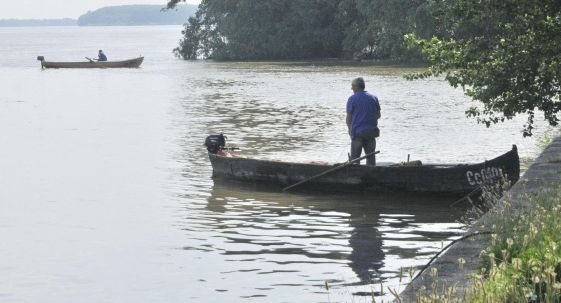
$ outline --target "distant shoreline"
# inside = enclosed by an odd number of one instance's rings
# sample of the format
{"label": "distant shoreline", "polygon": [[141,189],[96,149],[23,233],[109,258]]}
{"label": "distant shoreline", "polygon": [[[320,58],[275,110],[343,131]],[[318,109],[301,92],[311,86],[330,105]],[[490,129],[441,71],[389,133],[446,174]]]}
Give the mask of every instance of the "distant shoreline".
{"label": "distant shoreline", "polygon": [[104,27],[124,27],[147,26],[177,26],[179,27],[183,25],[181,24],[142,24],[120,25],[116,24],[98,25],[81,25],[83,26],[76,24],[54,25],[3,25],[1,21],[3,20],[0,20],[0,28],[31,28],[38,27],[36,28],[43,27],[79,27],[83,28]]}
{"label": "distant shoreline", "polygon": [[65,18],[61,19],[0,19],[0,27],[31,27],[52,26],[73,26],[77,25],[77,19]]}
{"label": "distant shoreline", "polygon": [[167,25],[183,25],[195,12],[198,6],[194,5],[182,5],[176,9],[164,11],[162,11],[163,6],[157,5],[122,5],[105,7],[92,11],[88,11],[76,19],[70,18],[44,19],[0,19],[0,27],[31,27],[54,26],[144,26]]}

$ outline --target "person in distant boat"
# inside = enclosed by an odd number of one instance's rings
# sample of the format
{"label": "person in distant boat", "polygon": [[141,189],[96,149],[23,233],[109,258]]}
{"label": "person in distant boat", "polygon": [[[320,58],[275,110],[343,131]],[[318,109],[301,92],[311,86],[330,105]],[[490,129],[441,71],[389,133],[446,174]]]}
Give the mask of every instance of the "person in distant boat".
{"label": "person in distant boat", "polygon": [[[374,152],[376,147],[376,139],[379,135],[378,120],[381,116],[381,110],[378,97],[365,91],[365,80],[360,77],[352,80],[352,89],[354,94],[348,98],[346,109],[346,123],[348,127],[348,131],[351,138],[351,159],[360,158],[363,148],[366,154]],[[375,155],[367,156],[367,165],[376,165]]]}
{"label": "person in distant boat", "polygon": [[98,61],[107,61],[107,57],[102,50],[99,50],[98,55]]}

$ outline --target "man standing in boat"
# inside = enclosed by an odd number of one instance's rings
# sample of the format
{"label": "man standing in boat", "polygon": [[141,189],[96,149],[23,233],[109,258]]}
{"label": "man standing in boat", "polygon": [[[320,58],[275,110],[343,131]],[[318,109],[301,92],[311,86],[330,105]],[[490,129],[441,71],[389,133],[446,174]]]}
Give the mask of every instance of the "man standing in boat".
{"label": "man standing in boat", "polygon": [[107,57],[102,50],[99,50],[98,57],[98,61],[107,61]]}
{"label": "man standing in boat", "polygon": [[[347,114],[346,119],[349,134],[351,138],[351,159],[359,158],[364,148],[365,154],[374,152],[376,147],[376,139],[379,135],[378,120],[381,116],[381,108],[377,97],[365,91],[365,83],[363,78],[359,77],[352,81],[352,89],[354,93],[347,101],[346,110]],[[372,155],[367,158],[367,165],[376,165],[375,155]]]}

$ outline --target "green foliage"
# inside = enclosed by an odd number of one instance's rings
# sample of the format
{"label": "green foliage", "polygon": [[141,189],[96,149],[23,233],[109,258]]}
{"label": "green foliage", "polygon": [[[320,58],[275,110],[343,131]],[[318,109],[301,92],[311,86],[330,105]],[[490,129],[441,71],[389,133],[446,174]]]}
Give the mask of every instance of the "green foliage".
{"label": "green foliage", "polygon": [[516,215],[503,208],[503,218],[494,224],[494,235],[492,245],[481,253],[486,263],[485,274],[475,278],[476,284],[470,295],[470,302],[561,302],[561,251],[560,247],[561,235],[561,187],[552,191],[543,192],[528,201],[534,207],[526,213]]}
{"label": "green foliage", "polygon": [[178,47],[173,50],[174,54],[179,57],[188,60],[195,60],[199,56],[200,44],[202,39],[201,28],[201,22],[200,18],[198,14],[193,17],[189,18],[182,31],[184,38],[180,40]]}
{"label": "green foliage", "polygon": [[[429,14],[427,0],[397,0],[393,1],[377,0],[352,0],[345,3],[345,11],[351,12],[352,18],[348,18],[350,23],[345,25],[345,37],[344,46],[347,51],[362,52],[364,57],[400,60],[419,61],[420,54],[407,48],[403,40],[404,34],[415,32],[422,37],[429,37],[435,34],[434,18]],[[367,51],[363,52],[365,47]]]}
{"label": "green foliage", "polygon": [[[507,198],[496,203],[492,200],[490,205],[496,205],[488,214],[487,219],[494,218],[485,225],[492,225],[490,232],[492,236],[490,246],[481,251],[479,256],[484,266],[479,273],[469,275],[471,283],[461,290],[456,289],[456,285],[448,286],[449,280],[442,280],[438,279],[436,268],[432,268],[433,283],[429,289],[420,289],[415,298],[416,302],[544,302],[561,303],[561,185],[541,191],[533,196],[526,196],[528,208],[522,209],[518,206],[513,208]],[[466,261],[462,258],[458,258],[458,265],[461,271]]]}
{"label": "green foliage", "polygon": [[[224,60],[286,58],[301,58],[337,56],[340,52],[341,33],[339,24],[335,21],[336,2],[331,0],[280,1],[243,0],[245,1],[201,1],[196,18],[190,19],[183,32],[184,38],[176,53],[187,59],[192,59],[192,53],[202,53],[214,58]],[[198,50],[193,52],[192,47]]]}
{"label": "green foliage", "polygon": [[471,107],[466,113],[468,117],[473,117],[487,126],[510,119],[519,114],[527,114],[528,118],[523,128],[523,136],[532,136],[536,111],[543,112],[545,118],[553,127],[559,123],[558,113],[561,109],[561,2],[557,0],[530,1],[510,0],[501,1],[485,0],[431,0],[432,7],[441,28],[445,29],[443,34],[426,39],[414,34],[407,35],[406,39],[410,47],[420,49],[431,66],[424,72],[408,76],[411,80],[444,74],[447,81],[454,87],[462,86],[467,96],[483,104]]}
{"label": "green foliage", "polygon": [[[266,0],[202,0],[195,19],[189,20],[183,32],[184,37],[176,51],[177,55],[186,59],[194,59],[193,55],[225,60],[292,59],[338,57],[369,59],[386,59],[398,61],[414,61],[421,59],[419,51],[406,49],[403,39],[404,34],[410,32],[418,33],[422,37],[433,34],[434,20],[427,12],[427,0],[401,0],[397,1],[369,0],[286,0],[282,1]],[[167,7],[172,8],[183,0],[173,0],[168,2]]]}

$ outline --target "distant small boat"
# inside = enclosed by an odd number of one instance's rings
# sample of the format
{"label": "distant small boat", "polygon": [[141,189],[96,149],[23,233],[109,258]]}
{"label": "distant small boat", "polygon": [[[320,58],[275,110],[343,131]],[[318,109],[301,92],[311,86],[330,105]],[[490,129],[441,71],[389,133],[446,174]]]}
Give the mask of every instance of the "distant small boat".
{"label": "distant small boat", "polygon": [[142,63],[145,57],[140,57],[132,59],[119,61],[94,61],[93,59],[85,58],[90,61],[78,62],[54,62],[46,61],[43,56],[38,56],[37,58],[41,63],[42,68],[138,68]]}
{"label": "distant small boat", "polygon": [[231,152],[226,146],[225,135],[212,135],[207,137],[205,143],[213,170],[213,178],[230,179],[254,183],[267,183],[284,187],[305,180],[311,180],[302,187],[324,191],[378,191],[464,194],[480,189],[481,185],[498,181],[506,175],[510,184],[514,184],[519,178],[520,170],[517,148],[514,144],[511,150],[493,159],[479,163],[457,164],[423,164],[418,161],[412,165],[381,163],[377,166],[361,165],[350,165],[326,175],[312,180],[313,176],[318,176],[331,169],[336,169],[337,165],[310,163],[299,163],[279,161],[263,160],[243,157]]}

